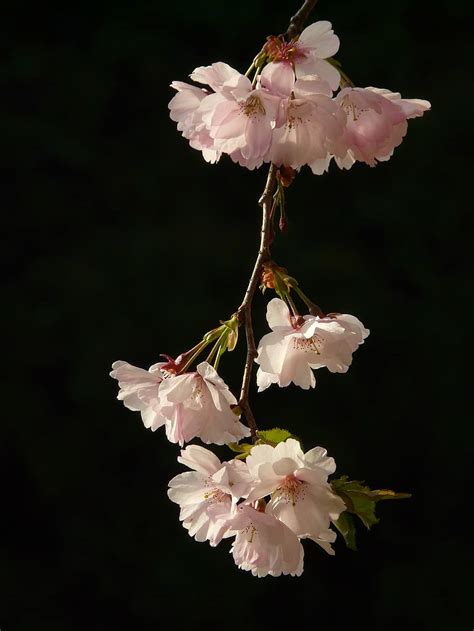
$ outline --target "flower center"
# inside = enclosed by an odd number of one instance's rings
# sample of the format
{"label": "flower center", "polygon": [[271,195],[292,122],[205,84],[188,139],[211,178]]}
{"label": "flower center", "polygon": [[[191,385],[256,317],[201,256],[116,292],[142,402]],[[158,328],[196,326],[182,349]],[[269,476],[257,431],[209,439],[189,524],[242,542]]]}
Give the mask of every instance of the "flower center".
{"label": "flower center", "polygon": [[362,113],[366,112],[369,108],[360,107],[353,102],[349,97],[350,96],[345,96],[342,101],[341,105],[343,110],[345,111],[348,116],[352,115],[354,122],[358,120]]}
{"label": "flower center", "polygon": [[275,492],[287,503],[291,503],[294,507],[299,499],[303,499],[305,495],[305,485],[303,481],[298,480],[293,476],[289,474]]}
{"label": "flower center", "polygon": [[314,352],[321,355],[322,341],[316,334],[310,338],[298,337],[293,337],[293,346],[294,350],[306,352]]}
{"label": "flower center", "polygon": [[219,503],[226,501],[229,495],[221,490],[216,488],[214,488],[204,493],[204,499],[208,501],[208,503],[214,504]]}
{"label": "flower center", "polygon": [[248,543],[252,543],[253,539],[254,536],[257,531],[257,530],[253,523],[251,521],[246,527],[246,528],[241,531],[241,534],[245,536]]}
{"label": "flower center", "polygon": [[241,107],[242,112],[248,117],[260,115],[265,115],[266,111],[264,106],[260,98],[256,95],[250,95]]}
{"label": "flower center", "polygon": [[192,402],[196,403],[197,404],[203,404],[203,400],[204,396],[202,384],[203,380],[201,378],[197,378],[199,379],[196,379],[194,387],[190,398],[191,398]]}
{"label": "flower center", "polygon": [[269,37],[265,46],[266,51],[272,61],[277,62],[285,61],[294,62],[300,59],[304,59],[307,55],[305,50],[296,40],[292,40],[289,42],[283,42],[280,38],[273,36]]}

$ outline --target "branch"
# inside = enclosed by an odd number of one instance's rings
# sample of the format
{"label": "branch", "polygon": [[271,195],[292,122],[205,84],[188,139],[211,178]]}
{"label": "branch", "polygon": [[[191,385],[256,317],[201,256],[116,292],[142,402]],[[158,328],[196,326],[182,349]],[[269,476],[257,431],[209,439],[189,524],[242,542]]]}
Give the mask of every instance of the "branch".
{"label": "branch", "polygon": [[289,40],[293,39],[298,36],[301,32],[305,23],[308,18],[310,13],[316,4],[318,0],[305,0],[304,4],[301,7],[293,17],[291,18],[289,26],[284,36]]}
{"label": "branch", "polygon": [[[247,421],[253,442],[257,439],[258,428],[249,403],[249,391],[254,361],[257,355],[252,322],[252,301],[261,273],[263,265],[270,257],[271,229],[271,210],[276,179],[277,167],[271,163],[264,190],[259,202],[262,207],[262,220],[260,246],[257,257],[244,298],[238,310],[239,323],[244,324],[245,328],[247,347],[247,353],[242,382],[239,406]],[[284,36],[285,38],[292,39],[299,35],[307,19],[317,0],[306,0],[291,20],[289,26]]]}
{"label": "branch", "polygon": [[264,191],[259,201],[262,208],[262,220],[260,246],[252,274],[243,300],[238,310],[239,321],[245,325],[247,348],[247,354],[242,383],[239,406],[244,414],[250,428],[253,441],[257,436],[257,425],[249,404],[249,389],[254,359],[258,356],[254,337],[251,311],[253,298],[262,269],[263,263],[270,258],[271,216],[271,208],[277,168],[272,164],[269,170]]}

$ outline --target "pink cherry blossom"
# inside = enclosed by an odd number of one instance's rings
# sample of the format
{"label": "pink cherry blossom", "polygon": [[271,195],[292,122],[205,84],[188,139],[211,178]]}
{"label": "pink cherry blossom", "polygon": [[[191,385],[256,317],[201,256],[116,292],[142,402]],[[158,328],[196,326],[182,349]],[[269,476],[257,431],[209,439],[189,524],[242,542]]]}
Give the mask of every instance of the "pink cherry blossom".
{"label": "pink cherry blossom", "polygon": [[[297,169],[307,164],[318,169],[319,161],[328,159],[329,154],[343,156],[347,150],[343,143],[345,120],[344,113],[331,97],[332,93],[328,84],[313,75],[296,80],[288,98],[281,104],[272,139],[272,143],[266,159],[279,166],[283,165]],[[262,74],[262,84],[273,87],[273,80],[278,71],[274,64],[270,64]]]}
{"label": "pink cherry blossom", "polygon": [[266,510],[288,526],[298,537],[310,537],[326,549],[333,537],[328,531],[331,521],[335,521],[346,508],[344,502],[333,492],[327,477],[336,470],[334,459],[327,456],[326,450],[316,447],[304,454],[298,441],[294,439],[288,439],[274,447],[267,445],[258,445],[253,447],[246,461],[250,473],[258,481],[248,498],[249,502],[271,494],[271,499]]}
{"label": "pink cherry blossom", "polygon": [[335,100],[345,112],[347,116],[345,135],[346,152],[344,156],[335,157],[339,168],[350,168],[355,161],[364,162],[371,166],[375,166],[378,161],[387,161],[391,156],[395,148],[400,145],[407,131],[407,119],[423,116],[421,115],[432,107],[428,101],[416,99],[402,99],[400,93],[393,93],[387,90],[370,87],[366,88],[344,88],[337,96]]}
{"label": "pink cherry blossom", "polygon": [[237,507],[236,514],[232,521],[232,534],[236,535],[231,550],[234,560],[240,569],[251,571],[254,576],[263,577],[268,575],[275,576],[285,575],[300,576],[303,570],[303,561],[304,553],[303,548],[296,535],[281,521],[277,519],[272,515],[259,511],[247,504],[242,504]]}
{"label": "pink cherry blossom", "polygon": [[206,104],[207,110],[203,114],[203,120],[206,124],[215,146],[221,151],[228,154],[239,152],[242,161],[247,161],[251,163],[264,159],[270,147],[272,139],[272,131],[280,101],[279,97],[262,88],[253,88],[251,82],[247,77],[242,76],[238,88],[219,93],[212,103],[209,100]]}
{"label": "pink cherry blossom", "polygon": [[140,411],[145,427],[150,428],[154,430],[166,423],[166,419],[160,414],[159,399],[159,387],[166,375],[161,370],[165,364],[163,362],[154,364],[147,370],[132,365],[123,361],[117,361],[112,364],[113,369],[110,376],[118,380],[120,389],[117,398],[122,401],[127,408],[133,411]]}
{"label": "pink cherry blossom", "polygon": [[209,132],[202,119],[201,105],[211,94],[205,90],[182,82],[174,81],[170,86],[177,90],[177,94],[173,97],[169,104],[170,114],[171,119],[178,123],[177,128],[187,140],[188,139],[192,148],[202,151],[204,159],[210,163],[214,163],[218,161],[220,157],[220,152],[215,148],[213,139],[210,137]]}
{"label": "pink cherry blossom", "polygon": [[275,37],[270,38],[266,48],[274,63],[287,68],[281,71],[286,73],[288,69],[294,70],[298,78],[307,75],[317,75],[322,80],[327,81],[333,91],[337,90],[340,80],[339,72],[326,59],[336,54],[339,48],[339,39],[333,32],[331,23],[327,21],[318,21],[305,28],[297,40],[285,42]]}
{"label": "pink cherry blossom", "polygon": [[348,314],[340,314],[329,317],[306,315],[301,318],[301,324],[297,324],[291,316],[286,303],[276,297],[267,304],[267,320],[272,332],[264,336],[258,345],[258,355],[255,361],[259,366],[257,374],[257,383],[261,392],[274,383],[283,388],[292,382],[305,390],[315,386],[316,382],[312,369],[326,367],[332,372],[346,372],[352,361],[352,354],[370,333],[358,319]]}
{"label": "pink cherry blossom", "polygon": [[198,436],[204,443],[223,444],[236,441],[251,434],[249,429],[238,420],[238,416],[232,411],[231,406],[238,403],[226,384],[219,376],[213,367],[206,362],[202,362],[197,367],[197,372],[187,373],[171,376],[161,383],[160,390],[160,411],[167,421],[166,428],[167,436],[170,441],[182,445]]}
{"label": "pink cherry blossom", "polygon": [[169,484],[168,496],[174,502],[180,505],[180,519],[190,535],[198,541],[209,540],[211,546],[216,546],[222,538],[230,536],[229,530],[231,518],[235,515],[237,501],[248,496],[251,486],[252,479],[244,462],[237,460],[221,463],[217,457],[211,451],[196,445],[191,445],[182,451],[178,461],[189,467],[192,471],[179,474],[172,479]]}
{"label": "pink cherry blossom", "polygon": [[243,75],[229,65],[223,62],[216,62],[208,66],[196,68],[189,77],[195,82],[207,85],[215,92],[230,93],[240,93],[248,90],[248,78]]}

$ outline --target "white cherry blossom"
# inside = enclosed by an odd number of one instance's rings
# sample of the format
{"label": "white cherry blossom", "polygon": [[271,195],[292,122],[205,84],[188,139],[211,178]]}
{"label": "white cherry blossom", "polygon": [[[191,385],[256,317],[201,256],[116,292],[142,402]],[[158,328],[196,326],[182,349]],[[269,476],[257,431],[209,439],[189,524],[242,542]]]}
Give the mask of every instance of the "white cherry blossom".
{"label": "white cherry blossom", "polygon": [[298,536],[304,538],[311,538],[327,550],[333,536],[328,531],[331,521],[335,521],[346,508],[344,502],[333,492],[327,477],[336,470],[334,459],[327,456],[326,450],[316,447],[304,454],[298,441],[290,438],[274,447],[267,445],[258,445],[253,448],[246,461],[250,473],[257,481],[247,500],[251,502],[271,494],[271,499],[267,507],[267,513],[271,514],[284,523]]}
{"label": "white cherry blossom", "polygon": [[232,529],[231,533],[236,535],[231,551],[235,562],[240,569],[251,571],[254,576],[263,577],[268,575],[275,576],[285,575],[300,576],[303,570],[303,561],[304,553],[303,548],[297,536],[281,521],[272,515],[258,510],[248,504],[242,504],[237,507],[236,514],[232,520]]}
{"label": "white cherry blossom", "polygon": [[162,415],[160,411],[159,400],[159,387],[165,377],[165,375],[161,369],[166,364],[163,362],[157,363],[151,366],[148,371],[123,361],[117,361],[112,364],[113,369],[110,373],[110,376],[119,381],[119,393],[117,398],[122,401],[127,408],[133,411],[140,411],[145,427],[150,428],[154,430],[165,424],[166,420]]}
{"label": "white cherry blossom", "polygon": [[340,314],[329,317],[306,315],[298,319],[292,318],[286,303],[282,299],[274,298],[267,305],[267,320],[272,332],[264,336],[259,343],[256,362],[259,366],[257,377],[258,391],[263,391],[273,383],[283,387],[293,383],[304,389],[315,387],[316,381],[312,369],[326,367],[332,372],[346,372],[352,361],[352,354],[370,333],[357,318],[348,314]]}
{"label": "white cherry blossom", "polygon": [[237,460],[221,463],[217,456],[207,449],[196,445],[191,445],[181,451],[178,461],[189,467],[192,471],[179,474],[170,481],[168,493],[169,498],[180,506],[180,519],[190,535],[198,541],[209,540],[211,546],[217,545],[223,537],[231,536],[228,532],[231,518],[235,514],[237,501],[241,498],[246,498],[251,488],[252,479],[244,462]]}
{"label": "white cherry blossom", "polygon": [[231,406],[238,403],[225,383],[212,366],[206,362],[201,362],[195,372],[172,376],[163,381],[160,387],[160,412],[167,419],[166,428],[167,436],[170,441],[182,445],[196,437],[200,438],[205,444],[214,443],[220,445],[236,441],[250,435],[250,430],[238,420],[238,416],[233,411]]}
{"label": "white cherry blossom", "polygon": [[298,39],[285,42],[277,37],[269,38],[266,48],[273,62],[280,67],[280,72],[284,74],[294,70],[298,78],[308,75],[318,75],[320,79],[328,82],[334,92],[339,87],[340,75],[336,68],[330,63],[326,59],[336,54],[339,48],[340,40],[333,32],[331,23],[327,21],[317,21],[304,29]]}

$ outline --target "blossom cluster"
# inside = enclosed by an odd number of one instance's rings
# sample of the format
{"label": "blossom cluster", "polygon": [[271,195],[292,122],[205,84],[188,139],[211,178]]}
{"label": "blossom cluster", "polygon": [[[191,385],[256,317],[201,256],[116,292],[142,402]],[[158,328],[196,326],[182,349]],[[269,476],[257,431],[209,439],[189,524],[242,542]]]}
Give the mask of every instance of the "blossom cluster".
{"label": "blossom cluster", "polygon": [[331,22],[319,21],[308,26],[297,39],[287,42],[277,37],[269,38],[260,55],[253,81],[224,62],[216,62],[209,66],[196,68],[189,77],[206,88],[176,81],[170,85],[178,92],[169,103],[170,116],[193,148],[201,151],[205,160],[215,164],[224,153],[244,168],[253,169],[267,163],[298,169],[307,164],[316,175],[326,172],[333,157],[339,168],[349,169],[357,161],[373,166],[379,161],[387,161],[407,133],[407,120],[420,116],[431,107],[428,101],[417,99],[403,99],[399,93],[373,87],[355,87],[343,78],[331,58],[339,49],[339,38],[333,33]]}
{"label": "blossom cluster", "polygon": [[116,361],[112,366],[111,376],[118,380],[120,389],[118,397],[131,411],[140,411],[144,426],[154,431],[163,425],[169,442],[183,444],[197,437],[207,444],[213,443],[219,445],[237,441],[250,435],[249,429],[239,421],[240,413],[234,413],[232,407],[237,405],[237,401],[223,380],[208,362],[200,362],[195,371],[182,374],[174,374],[165,369],[166,363],[153,364],[147,371],[122,361]]}
{"label": "blossom cluster", "polygon": [[[111,376],[119,381],[119,398],[129,410],[140,411],[144,426],[154,431],[163,425],[169,440],[182,446],[196,437],[205,443],[221,445],[236,442],[250,435],[249,429],[240,422],[240,411],[235,397],[214,367],[206,361],[199,363],[195,371],[178,374],[172,362],[155,363],[147,371],[123,361],[116,361],[112,366]],[[267,304],[267,320],[272,332],[264,336],[258,346],[258,355],[255,361],[259,364],[257,382],[260,392],[274,383],[282,387],[293,383],[305,389],[316,385],[313,369],[326,367],[332,372],[346,372],[352,361],[352,354],[370,333],[357,318],[348,314],[335,314],[331,316],[314,316],[309,314],[296,318],[292,316],[285,302],[277,297]]]}
{"label": "blossom cluster", "polygon": [[[345,509],[344,503],[332,490],[327,477],[335,471],[334,460],[326,456],[326,451],[318,446],[304,454],[297,439],[289,438],[284,443],[251,445],[245,461],[237,458],[223,463],[210,450],[190,444],[177,459],[192,470],[178,475],[170,481],[169,498],[180,505],[180,519],[191,536],[215,546],[224,538],[234,537],[231,551],[237,566],[258,576],[300,575],[303,569],[302,539],[311,539],[331,554],[336,534],[329,526]],[[182,445],[196,437],[205,443],[221,445],[236,442],[250,435],[249,429],[239,421],[241,412],[236,399],[215,369],[206,361],[199,363],[195,371],[179,373],[179,361],[170,360],[152,365],[148,371],[122,361],[113,362],[111,376],[119,381],[119,398],[129,410],[140,411],[145,427],[155,430],[164,425],[169,441]],[[267,305],[267,320],[272,331],[260,340],[256,361],[259,365],[257,380],[260,391],[275,383],[282,387],[293,383],[305,389],[316,386],[313,369],[326,367],[333,372],[345,372],[351,363],[353,353],[369,333],[356,317],[346,314],[292,316],[284,300],[275,297]]]}
{"label": "blossom cluster", "polygon": [[222,463],[211,451],[193,444],[182,451],[178,460],[189,467],[191,471],[179,474],[170,481],[168,494],[171,500],[180,505],[180,519],[190,535],[198,541],[207,541],[214,547],[224,538],[235,537],[230,550],[238,567],[258,576],[289,574],[299,576],[303,570],[303,553],[302,539],[311,539],[332,555],[331,543],[337,538],[330,526],[346,508],[344,502],[333,492],[327,477],[335,471],[334,459],[327,456],[324,449],[317,447],[304,454],[297,440],[290,438],[274,447],[269,445],[255,445],[244,462],[237,459]]}

